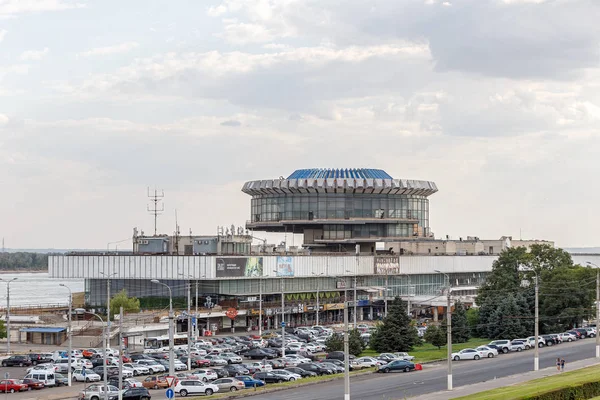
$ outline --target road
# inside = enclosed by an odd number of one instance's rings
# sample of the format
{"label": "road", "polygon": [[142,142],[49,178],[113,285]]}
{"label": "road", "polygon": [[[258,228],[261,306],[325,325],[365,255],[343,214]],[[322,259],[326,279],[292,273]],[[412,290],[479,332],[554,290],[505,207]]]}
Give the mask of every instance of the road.
{"label": "road", "polygon": [[[444,363],[424,365],[424,370],[407,373],[373,374],[356,377],[351,380],[351,399],[356,400],[394,400],[446,390],[447,386],[447,374],[445,361]],[[497,358],[474,361],[465,361],[453,362],[453,375],[454,387],[462,386],[486,381],[501,377],[527,372],[533,369],[533,350],[523,352],[501,355]],[[260,395],[260,400],[279,400],[283,398],[287,400],[338,400],[343,399],[344,390],[343,385],[343,379],[340,380],[301,388],[301,390],[287,389],[284,396],[281,392]],[[540,349],[540,369],[555,366],[557,356],[563,358],[567,361],[566,371],[568,369],[568,362],[595,357],[595,339],[585,339],[580,341]]]}

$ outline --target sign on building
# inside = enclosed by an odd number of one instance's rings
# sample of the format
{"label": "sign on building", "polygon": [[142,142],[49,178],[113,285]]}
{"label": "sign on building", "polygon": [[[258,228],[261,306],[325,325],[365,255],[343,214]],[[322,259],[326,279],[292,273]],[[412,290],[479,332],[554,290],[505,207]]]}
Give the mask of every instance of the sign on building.
{"label": "sign on building", "polygon": [[395,274],[399,274],[400,272],[399,261],[399,257],[391,257],[375,257],[375,264],[374,273],[378,275]]}
{"label": "sign on building", "polygon": [[294,276],[293,258],[290,256],[278,256],[277,259],[277,276]]}
{"label": "sign on building", "polygon": [[259,277],[263,275],[263,257],[220,257],[216,259],[216,278],[231,277]]}

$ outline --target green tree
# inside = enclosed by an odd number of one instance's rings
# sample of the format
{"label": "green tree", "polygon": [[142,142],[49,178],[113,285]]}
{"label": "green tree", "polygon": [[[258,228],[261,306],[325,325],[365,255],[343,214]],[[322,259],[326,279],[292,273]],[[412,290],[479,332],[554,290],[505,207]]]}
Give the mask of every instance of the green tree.
{"label": "green tree", "polygon": [[140,300],[134,297],[128,297],[125,288],[111,298],[110,306],[110,310],[112,317],[120,312],[120,307],[123,307],[123,313],[134,312],[140,312]]}
{"label": "green tree", "polygon": [[467,312],[463,304],[460,300],[456,300],[454,306],[454,310],[452,313],[452,343],[463,343],[467,342],[470,338],[470,329],[467,318]]}
{"label": "green tree", "polygon": [[[360,338],[360,333],[357,329],[353,329],[349,331],[349,354],[357,356],[362,353],[365,347],[364,341]],[[324,342],[328,352],[337,351],[344,351],[344,345],[343,334],[339,333],[332,335]]]}
{"label": "green tree", "polygon": [[471,336],[478,336],[479,326],[480,322],[479,313],[479,308],[472,307],[467,310],[466,315],[468,325],[470,330]]}
{"label": "green tree", "polygon": [[411,351],[420,341],[416,328],[412,326],[410,318],[406,312],[406,306],[400,298],[396,298],[392,302],[388,304],[388,314],[378,326],[372,334],[370,338],[369,346],[376,351],[381,352],[386,352]]}
{"label": "green tree", "polygon": [[435,346],[439,349],[447,344],[447,337],[443,330],[438,327],[439,326],[434,325],[430,325],[425,332],[424,336],[424,340],[429,343]]}
{"label": "green tree", "polygon": [[6,328],[5,323],[4,321],[0,320],[0,338],[6,338],[7,336]]}

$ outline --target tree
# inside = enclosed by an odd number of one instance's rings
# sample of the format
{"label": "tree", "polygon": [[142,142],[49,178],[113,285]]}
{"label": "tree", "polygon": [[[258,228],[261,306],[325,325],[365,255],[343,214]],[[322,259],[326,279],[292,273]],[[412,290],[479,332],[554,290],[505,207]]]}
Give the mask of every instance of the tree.
{"label": "tree", "polygon": [[439,327],[435,325],[430,325],[432,326],[428,326],[427,330],[425,331],[424,338],[425,341],[435,346],[439,349],[447,344],[447,337],[445,333]]}
{"label": "tree", "polygon": [[411,351],[420,341],[416,328],[412,326],[410,318],[406,312],[406,306],[402,300],[398,297],[388,304],[388,314],[378,326],[372,334],[370,338],[369,346],[376,351],[381,352],[386,352]]}
{"label": "tree", "polygon": [[[360,336],[360,332],[356,329],[350,329],[349,332],[349,354],[357,356],[361,354],[365,346],[364,342]],[[343,334],[339,333],[330,336],[325,342],[326,347],[328,352],[337,351],[344,351],[344,345]]]}
{"label": "tree", "polygon": [[0,338],[6,338],[7,336],[6,328],[5,323],[4,321],[0,320]]}
{"label": "tree", "polygon": [[494,339],[512,339],[530,336],[522,322],[523,319],[520,313],[522,312],[517,300],[513,294],[507,294],[490,317],[487,332],[487,337]]}
{"label": "tree", "polygon": [[467,321],[470,331],[471,336],[478,336],[480,319],[479,316],[479,308],[471,307],[471,308],[467,310],[466,315]]}
{"label": "tree", "polygon": [[456,300],[454,306],[454,310],[452,314],[452,343],[464,343],[468,341],[470,337],[470,328],[468,324],[467,317],[467,313],[463,303],[459,300]]}
{"label": "tree", "polygon": [[140,300],[134,297],[128,297],[125,288],[111,298],[110,307],[110,311],[112,316],[120,312],[120,307],[123,307],[123,313],[132,312],[140,312]]}

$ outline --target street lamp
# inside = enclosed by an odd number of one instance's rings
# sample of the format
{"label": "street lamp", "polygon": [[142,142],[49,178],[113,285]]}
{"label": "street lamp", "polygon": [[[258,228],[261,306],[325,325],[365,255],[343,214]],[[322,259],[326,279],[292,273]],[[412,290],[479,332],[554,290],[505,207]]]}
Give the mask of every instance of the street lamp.
{"label": "street lamp", "polygon": [[[107,372],[108,368],[107,355],[107,349],[105,348],[103,353],[104,373],[103,380],[104,378],[104,393],[107,394],[108,392],[108,376]],[[98,314],[86,311],[84,312],[87,314],[89,314],[94,316],[98,318],[104,326],[104,321]],[[107,338],[108,326],[107,324],[104,330],[104,336],[103,340],[106,342]]]}
{"label": "street lamp", "polygon": [[534,273],[535,277],[535,321],[534,332],[535,340],[534,345],[535,343],[534,356],[534,371],[539,371],[539,283],[538,274],[536,270],[532,268],[527,268],[523,271],[530,271]]}
{"label": "street lamp", "polygon": [[[7,313],[6,317],[7,327],[7,355],[10,355],[10,341],[11,337],[10,332],[10,283],[18,279],[19,278],[15,277],[7,281]],[[0,278],[0,280],[4,281],[4,279]]]}
{"label": "street lamp", "polygon": [[258,325],[259,335],[262,339],[262,327],[263,323],[262,318],[262,269],[261,271],[261,275],[259,278],[259,316]]}
{"label": "street lamp", "polygon": [[[281,346],[282,353],[281,358],[285,357],[285,314],[284,309],[285,305],[284,298],[284,284],[283,275],[281,278],[281,319],[282,341],[282,348]],[[279,273],[277,272],[279,271],[275,270],[272,272]]]}
{"label": "street lamp", "polygon": [[[187,310],[187,314],[188,312],[187,319],[187,351],[188,355],[187,360],[187,369],[191,371],[191,303],[191,279],[188,283],[188,289]],[[192,275],[187,275],[187,277],[192,278]],[[181,276],[186,276],[183,274],[178,274]],[[196,317],[195,315],[197,325],[197,314]],[[197,284],[196,287],[197,289]]]}
{"label": "street lamp", "polygon": [[169,291],[169,375],[173,377],[175,373],[174,368],[174,341],[173,320],[174,318],[173,313],[172,294],[172,290],[167,284],[163,283],[156,279],[154,279],[150,282],[156,284],[166,287]]}
{"label": "street lamp", "polygon": [[411,295],[411,280],[410,275],[406,274],[399,274],[406,276],[408,281],[407,300],[407,313],[410,319],[411,313],[411,305],[410,301]]}
{"label": "street lamp", "polygon": [[[357,276],[355,272],[354,275],[354,279],[353,298],[354,306],[353,325],[353,329],[357,329]],[[345,271],[352,274],[352,272],[348,270]]]}
{"label": "street lamp", "polygon": [[595,267],[597,272],[596,281],[596,339],[596,358],[600,358],[600,338],[599,334],[600,324],[600,271],[599,266],[591,262],[587,261],[586,263],[590,266]]}
{"label": "street lamp", "polygon": [[[107,310],[106,321],[108,333],[107,334],[106,347],[109,348],[110,346],[110,291],[111,277],[117,275],[117,272],[112,273],[108,272],[110,273],[99,272],[99,274],[107,278]],[[110,270],[110,264],[109,266],[109,272]],[[119,346],[120,348],[120,343]]]}
{"label": "street lamp", "polygon": [[320,279],[319,277],[324,275],[324,273],[317,274],[313,272],[312,271],[312,275],[316,276],[318,280],[317,281],[317,296],[316,315],[316,324],[318,327],[319,323],[320,305],[319,293],[320,295]]}
{"label": "street lamp", "polygon": [[72,371],[71,367],[72,357],[72,292],[70,288],[64,284],[59,284],[59,286],[64,287],[69,291],[69,298],[68,321],[68,343],[69,341],[68,348],[68,382],[69,386],[72,386]]}
{"label": "street lamp", "polygon": [[446,277],[448,283],[447,288],[447,310],[446,314],[447,326],[447,383],[447,390],[453,390],[452,365],[452,338],[451,327],[452,329],[451,320],[451,286],[450,279],[449,275],[438,270],[433,271],[437,273],[442,274]]}

